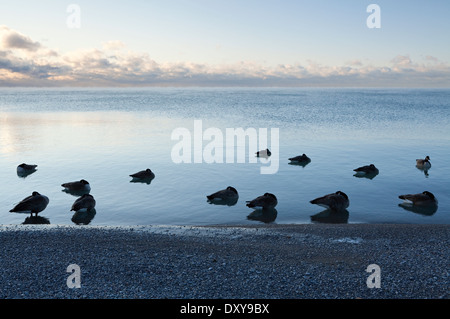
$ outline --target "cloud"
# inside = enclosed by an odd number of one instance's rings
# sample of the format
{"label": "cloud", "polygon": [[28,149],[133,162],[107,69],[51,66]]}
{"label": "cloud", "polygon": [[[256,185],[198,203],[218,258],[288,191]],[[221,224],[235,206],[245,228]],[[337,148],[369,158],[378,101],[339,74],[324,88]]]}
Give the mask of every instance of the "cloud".
{"label": "cloud", "polygon": [[0,36],[2,40],[2,44],[4,48],[9,49],[22,49],[28,51],[36,51],[41,48],[41,44],[38,42],[32,41],[32,39],[22,34],[3,25],[4,26],[0,26]]}
{"label": "cloud", "polygon": [[111,41],[103,42],[102,45],[103,49],[107,51],[113,51],[120,50],[126,47],[124,43],[122,41],[114,40],[116,41]]}
{"label": "cloud", "polygon": [[189,62],[167,63],[153,60],[149,54],[128,50],[122,41],[110,41],[102,43],[100,50],[96,48],[63,53],[43,46],[30,38],[5,26],[0,26],[0,37],[2,45],[0,49],[0,86],[7,86],[216,86],[356,86],[437,87],[450,87],[450,66],[431,55],[423,57],[421,61],[416,61],[407,54],[396,56],[383,66],[374,66],[355,58],[342,65],[324,65],[314,60],[303,64],[280,64],[273,66],[264,65],[250,61],[239,61],[229,64],[213,65]]}

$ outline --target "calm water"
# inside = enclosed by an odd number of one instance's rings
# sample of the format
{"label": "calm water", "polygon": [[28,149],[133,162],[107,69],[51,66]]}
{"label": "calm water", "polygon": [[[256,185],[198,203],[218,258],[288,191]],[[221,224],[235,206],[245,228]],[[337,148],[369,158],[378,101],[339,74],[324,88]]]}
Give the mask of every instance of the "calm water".
{"label": "calm water", "polygon": [[[311,216],[321,213],[324,209],[308,202],[319,196],[341,190],[348,194],[350,201],[349,213],[336,217],[339,223],[450,223],[450,90],[388,89],[209,89],[0,89],[0,224],[21,224],[29,215],[8,212],[14,205],[35,190],[48,196],[51,202],[45,211],[39,214],[53,224],[74,224],[70,209],[76,197],[62,191],[61,183],[84,179],[88,180],[97,203],[95,215],[87,216],[90,225],[143,225],[147,224],[186,225],[279,223],[313,223]],[[194,120],[202,120],[203,131],[216,127],[225,137],[226,128],[268,128],[270,146],[270,129],[279,128],[279,168],[276,174],[262,175],[259,168],[270,165],[263,159],[251,164],[255,156],[243,145],[237,145],[235,151],[246,151],[246,163],[175,164],[170,154],[177,141],[170,138],[176,128],[185,128],[194,135]],[[427,214],[399,208],[398,195],[430,190],[439,200],[438,211]],[[244,203],[266,192],[276,194],[279,202],[275,212],[256,220],[247,218],[252,212]],[[211,205],[206,200],[206,196],[229,185],[234,186],[241,195],[235,206]],[[373,179],[353,177],[353,169],[373,162],[381,172]],[[150,183],[132,183],[129,175],[150,167],[157,177]],[[17,177],[16,166],[23,162],[38,165],[38,171],[25,178]],[[287,158],[305,153],[313,160],[305,167],[288,164]],[[415,167],[415,159],[430,155],[432,166],[427,174]],[[331,222],[325,218],[319,222]]]}

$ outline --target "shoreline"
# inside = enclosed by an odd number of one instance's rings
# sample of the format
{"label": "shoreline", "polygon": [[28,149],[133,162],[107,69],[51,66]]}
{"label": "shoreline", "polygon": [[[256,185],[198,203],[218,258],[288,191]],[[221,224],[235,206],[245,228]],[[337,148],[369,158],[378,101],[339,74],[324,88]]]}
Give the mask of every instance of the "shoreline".
{"label": "shoreline", "polygon": [[[450,282],[449,256],[450,238],[450,225],[417,224],[261,224],[256,225],[166,226],[149,225],[145,226],[0,225],[0,237],[2,245],[0,264],[0,298],[9,299],[293,299],[448,299]],[[69,288],[67,267],[73,264],[80,265],[81,288]],[[376,264],[380,269],[380,288],[368,288],[368,266]]]}

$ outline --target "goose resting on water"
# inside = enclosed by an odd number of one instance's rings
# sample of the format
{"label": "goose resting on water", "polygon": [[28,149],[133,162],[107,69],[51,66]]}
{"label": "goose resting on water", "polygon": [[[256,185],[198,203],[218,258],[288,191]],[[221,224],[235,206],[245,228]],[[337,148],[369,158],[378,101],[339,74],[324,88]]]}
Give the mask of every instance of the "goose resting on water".
{"label": "goose resting on water", "polygon": [[293,158],[289,158],[289,161],[293,162],[298,163],[310,162],[312,160],[309,157],[304,154],[301,154],[303,155],[292,157]]}
{"label": "goose resting on water", "polygon": [[208,201],[231,201],[236,200],[239,196],[237,191],[234,187],[228,186],[226,189],[218,191],[212,194],[207,196]]}
{"label": "goose resting on water", "polygon": [[347,195],[343,192],[342,191],[338,191],[335,193],[329,194],[315,199],[309,202],[312,204],[315,204],[326,208],[331,210],[338,211],[342,211],[349,207],[349,199]]}
{"label": "goose resting on water", "polygon": [[61,185],[61,186],[65,188],[66,191],[73,192],[89,192],[91,189],[89,182],[87,182],[87,181],[83,179],[79,181],[65,183]]}
{"label": "goose resting on water", "polygon": [[424,205],[437,204],[437,200],[434,195],[431,192],[427,191],[422,192],[424,193],[415,194],[411,194],[401,195],[398,197],[406,202],[411,203],[414,205]]}
{"label": "goose resting on water", "polygon": [[247,202],[246,206],[252,208],[273,209],[278,203],[277,199],[275,195],[270,193],[265,193],[265,194]]}
{"label": "goose resting on water", "polygon": [[370,164],[370,165],[363,166],[353,170],[354,172],[355,170],[356,174],[363,175],[368,174],[366,175],[374,174],[378,174],[379,172],[379,171],[375,166],[374,164]]}
{"label": "goose resting on water", "polygon": [[71,211],[79,212],[90,211],[95,208],[96,202],[93,196],[89,194],[84,194],[74,202],[72,206]]}
{"label": "goose resting on water", "polygon": [[35,172],[38,165],[31,165],[23,163],[17,166],[17,175],[21,177],[25,177]]}
{"label": "goose resting on water", "polygon": [[132,177],[136,179],[152,179],[156,176],[155,175],[150,169],[145,169],[147,170],[140,171],[136,173],[130,175],[130,177]]}
{"label": "goose resting on water", "polygon": [[256,152],[256,156],[259,157],[270,157],[271,155],[271,151],[268,149],[264,150],[263,150]]}
{"label": "goose resting on water", "polygon": [[416,159],[416,167],[421,168],[430,168],[431,166],[430,159],[429,155],[428,157],[427,155],[425,159]]}

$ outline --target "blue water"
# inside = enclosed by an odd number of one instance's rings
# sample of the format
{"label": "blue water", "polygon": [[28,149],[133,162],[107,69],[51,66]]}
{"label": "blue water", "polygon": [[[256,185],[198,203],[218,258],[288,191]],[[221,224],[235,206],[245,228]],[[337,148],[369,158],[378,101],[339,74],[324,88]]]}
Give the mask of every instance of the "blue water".
{"label": "blue water", "polygon": [[[83,179],[88,180],[97,203],[95,214],[88,216],[86,222],[92,225],[192,225],[230,224],[343,222],[348,223],[419,223],[448,224],[450,220],[450,171],[448,167],[450,155],[450,90],[440,89],[327,89],[283,88],[170,88],[124,89],[28,89],[2,88],[0,95],[0,224],[22,224],[29,215],[8,212],[14,205],[35,190],[50,197],[50,204],[40,215],[52,224],[75,224],[70,207],[78,197],[62,192],[62,183]],[[242,150],[246,155],[245,163],[226,163],[225,153],[230,149],[223,145],[224,163],[173,163],[172,150],[180,140],[171,138],[174,130],[184,127],[192,136],[192,150],[194,154],[194,120],[202,122],[202,132],[212,128],[226,136],[226,128],[267,129],[269,149],[272,142],[270,133],[277,128],[279,132],[279,167],[276,174],[261,174],[261,168],[274,163],[255,158],[245,145],[234,146],[235,154]],[[309,200],[339,190],[344,191],[350,198],[349,211],[332,219],[312,220],[311,216],[324,212],[322,207],[310,204]],[[426,214],[399,207],[398,194],[419,193],[425,190],[431,191],[440,202],[437,211]],[[259,214],[246,207],[245,202],[267,192],[275,194],[279,202],[276,211],[255,220],[248,217]],[[233,206],[211,205],[205,196],[231,185],[239,191],[239,201]],[[374,163],[381,173],[373,179],[353,177],[353,168]],[[150,183],[132,183],[129,174],[151,167],[157,177]],[[38,170],[24,179],[16,175],[16,166],[23,162],[38,165]],[[306,167],[290,165],[287,158],[305,153],[313,160]],[[431,157],[432,168],[427,172],[415,168],[415,158]],[[211,142],[204,139],[202,150]]]}

